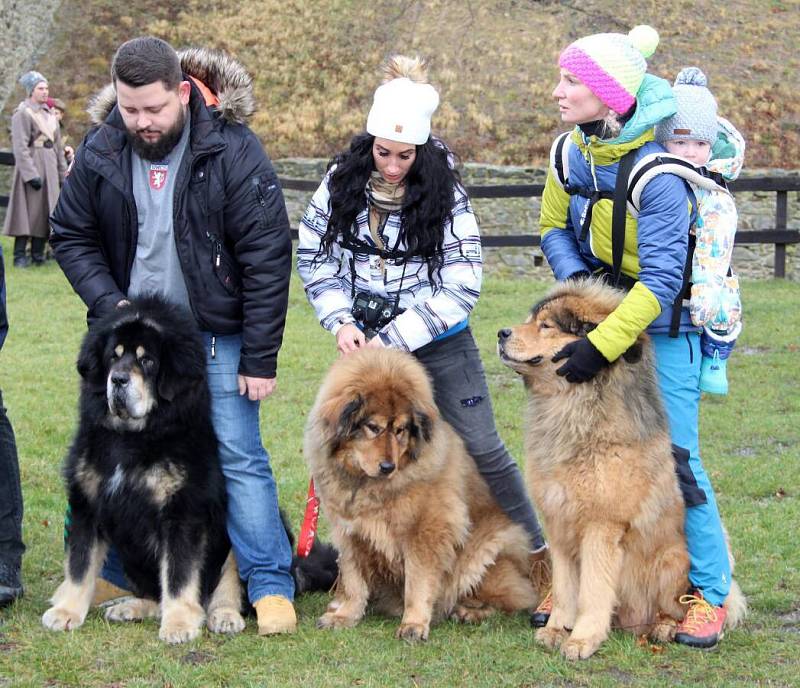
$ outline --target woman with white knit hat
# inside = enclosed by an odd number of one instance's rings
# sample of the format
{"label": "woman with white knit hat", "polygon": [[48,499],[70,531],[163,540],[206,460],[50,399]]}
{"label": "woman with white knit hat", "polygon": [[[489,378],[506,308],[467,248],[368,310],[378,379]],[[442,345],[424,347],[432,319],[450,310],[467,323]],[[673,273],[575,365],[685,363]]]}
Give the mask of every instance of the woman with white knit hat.
{"label": "woman with white knit hat", "polygon": [[396,55],[387,62],[385,82],[376,89],[364,132],[353,137],[348,150],[335,155],[299,226],[298,270],[321,325],[335,336],[338,350],[344,356],[365,347],[391,347],[411,352],[425,367],[433,380],[436,400],[443,417],[456,429],[503,510],[526,529],[531,539],[532,580],[539,589],[549,586],[549,558],[543,536],[518,468],[497,433],[483,367],[467,320],[480,294],[482,274],[481,243],[476,219],[448,147],[431,134],[431,118],[439,103],[439,94],[428,82],[423,61]]}
{"label": "woman with white knit hat", "polygon": [[[625,352],[646,329],[655,348],[658,377],[674,445],[686,504],[685,530],[690,558],[689,582],[694,591],[681,600],[687,604],[687,614],[674,639],[692,647],[712,648],[721,638],[727,611],[723,605],[731,587],[731,566],[714,493],[699,456],[698,419],[701,356],[699,330],[682,304],[691,209],[686,183],[673,174],[657,174],[642,190],[638,218],[626,211],[623,248],[614,252],[612,238],[612,207],[618,171],[651,154],[665,151],[654,139],[654,125],[677,112],[675,99],[667,81],[646,73],[646,61],[658,44],[658,33],[649,26],[638,26],[627,34],[603,33],[581,38],[564,49],[559,58],[560,78],[553,92],[563,122],[573,127],[567,139],[558,139],[551,158],[561,161],[569,177],[563,181],[555,164],[548,175],[543,196],[540,223],[542,249],[558,280],[603,275],[629,291],[619,306],[589,334],[567,346],[552,359],[565,361],[556,372],[575,385],[588,381]],[[547,624],[551,604],[564,604],[547,599],[534,616],[537,625]],[[545,642],[548,634],[541,630],[537,635]]]}

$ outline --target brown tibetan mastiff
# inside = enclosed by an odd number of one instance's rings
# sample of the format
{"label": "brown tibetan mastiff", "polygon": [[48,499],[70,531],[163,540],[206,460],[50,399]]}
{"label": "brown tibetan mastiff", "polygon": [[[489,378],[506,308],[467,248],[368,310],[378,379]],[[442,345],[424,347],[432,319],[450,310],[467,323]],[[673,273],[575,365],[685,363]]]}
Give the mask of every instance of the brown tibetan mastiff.
{"label": "brown tibetan mastiff", "polygon": [[[52,606],[41,619],[50,630],[70,630],[82,626],[91,603],[96,580],[111,544],[117,551],[134,596],[107,608],[105,617],[113,621],[131,621],[160,616],[160,638],[169,643],[182,643],[199,636],[204,621],[213,633],[236,633],[246,626],[241,614],[243,593],[226,528],[227,497],[218,455],[218,442],[211,423],[210,396],[206,376],[206,354],[203,341],[191,316],[157,297],[143,297],[116,311],[85,336],[78,362],[81,384],[79,426],[64,467],[72,521],[66,550],[65,579],[52,598]],[[329,589],[336,575],[335,550],[318,542],[308,558],[292,563],[298,593],[310,589]]]}
{"label": "brown tibetan mastiff", "polygon": [[[548,624],[536,633],[537,641],[549,647],[559,646],[568,659],[586,658],[595,653],[613,625],[663,642],[671,639],[684,612],[678,598],[688,590],[689,559],[684,534],[684,503],[676,469],[666,418],[657,383],[649,338],[643,333],[632,348],[587,384],[571,384],[555,373],[559,364],[550,359],[566,345],[591,331],[617,307],[625,294],[600,282],[587,280],[559,284],[538,304],[524,324],[498,332],[498,349],[501,360],[522,376],[529,395],[527,415],[526,468],[529,489],[543,516],[553,560],[553,607]],[[744,598],[734,582],[727,602],[729,627],[736,624],[744,612]]]}
{"label": "brown tibetan mastiff", "polygon": [[431,382],[421,364],[409,354],[391,350],[363,350],[335,361],[321,387],[306,428],[304,452],[321,500],[321,507],[332,524],[332,541],[339,550],[340,577],[333,600],[317,625],[322,628],[354,627],[364,616],[368,603],[383,613],[403,617],[396,636],[411,641],[427,639],[431,621],[449,615],[464,621],[479,621],[497,609],[510,612],[532,607],[538,598],[528,577],[529,539],[522,527],[512,522],[498,506],[459,437],[441,417],[434,402]]}

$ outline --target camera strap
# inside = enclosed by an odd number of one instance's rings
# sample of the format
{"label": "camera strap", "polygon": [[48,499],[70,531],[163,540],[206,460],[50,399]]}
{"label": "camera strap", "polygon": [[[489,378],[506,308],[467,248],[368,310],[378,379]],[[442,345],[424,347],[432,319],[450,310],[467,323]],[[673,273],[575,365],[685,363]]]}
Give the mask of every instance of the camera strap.
{"label": "camera strap", "polygon": [[[385,227],[390,213],[380,211],[374,207],[368,208],[368,227],[373,241],[380,250],[385,252],[385,246],[381,234]],[[382,275],[385,280],[386,268],[384,254],[379,254],[379,263]],[[395,250],[398,247],[396,243]]]}
{"label": "camera strap", "polygon": [[385,260],[389,258],[397,262],[402,260],[403,268],[398,288],[393,300],[392,311],[392,318],[399,313],[399,305],[402,288],[407,268],[408,253],[397,251],[402,237],[400,231],[393,249],[387,251],[381,234],[387,223],[390,213],[380,211],[370,207],[368,211],[368,227],[372,238],[377,248],[370,247],[366,242],[359,242],[359,245],[345,241],[342,247],[351,250],[351,255],[349,260],[351,276],[351,299],[355,299],[356,293],[356,282],[355,253],[364,246],[363,252],[369,255],[379,255],[381,272],[385,282],[386,272]]}

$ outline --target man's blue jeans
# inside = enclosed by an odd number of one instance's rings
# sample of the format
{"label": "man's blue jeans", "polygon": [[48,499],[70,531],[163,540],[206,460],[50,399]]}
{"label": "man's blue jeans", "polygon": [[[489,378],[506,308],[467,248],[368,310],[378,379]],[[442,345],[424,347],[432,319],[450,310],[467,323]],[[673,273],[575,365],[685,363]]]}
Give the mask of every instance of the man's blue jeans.
{"label": "man's blue jeans", "polygon": [[[228,495],[228,531],[239,568],[240,576],[247,584],[249,601],[253,603],[267,595],[281,595],[291,600],[294,596],[294,583],[290,571],[292,552],[279,512],[276,486],[269,462],[269,456],[262,444],[259,427],[259,403],[239,394],[237,377],[242,338],[238,335],[215,336],[212,356],[212,334],[202,333],[206,350],[213,425],[219,440],[219,452]],[[123,589],[128,586],[115,551],[111,550],[101,576]]]}

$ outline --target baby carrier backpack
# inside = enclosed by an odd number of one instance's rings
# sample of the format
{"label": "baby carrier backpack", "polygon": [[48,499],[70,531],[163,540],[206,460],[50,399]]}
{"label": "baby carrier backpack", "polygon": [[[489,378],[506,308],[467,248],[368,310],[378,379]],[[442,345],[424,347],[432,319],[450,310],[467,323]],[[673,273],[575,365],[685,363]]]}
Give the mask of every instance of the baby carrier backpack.
{"label": "baby carrier backpack", "polygon": [[[633,218],[638,218],[642,193],[647,183],[657,175],[667,173],[673,174],[701,188],[729,192],[725,178],[719,173],[710,171],[703,167],[695,167],[692,163],[664,151],[646,155],[636,162],[635,158],[638,149],[631,150],[620,159],[613,193],[569,184],[569,152],[573,144],[570,131],[558,136],[551,147],[550,156],[550,167],[553,177],[562,189],[571,195],[579,195],[589,199],[589,207],[587,211],[581,238],[584,238],[591,221],[591,206],[600,199],[611,199],[613,203],[612,214],[612,266],[611,279],[614,286],[631,287],[636,278],[621,275],[621,269],[626,228],[625,224],[626,210]],[[680,313],[684,300],[690,297],[692,264],[696,236],[689,226],[689,243],[683,275],[683,285],[673,304],[672,320],[669,335],[677,338],[680,322]],[[696,204],[692,194],[691,202],[696,211]]]}

